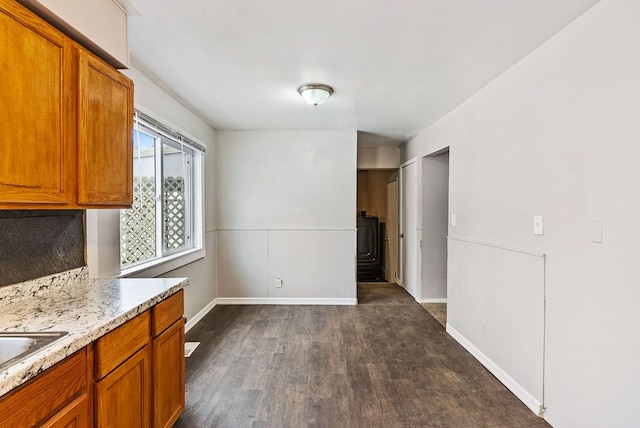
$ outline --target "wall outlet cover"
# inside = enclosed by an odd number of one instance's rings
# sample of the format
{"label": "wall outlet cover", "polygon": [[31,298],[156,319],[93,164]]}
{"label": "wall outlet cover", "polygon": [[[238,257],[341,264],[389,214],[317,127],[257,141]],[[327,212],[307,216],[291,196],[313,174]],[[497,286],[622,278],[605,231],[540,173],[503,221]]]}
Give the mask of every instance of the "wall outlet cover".
{"label": "wall outlet cover", "polygon": [[594,243],[602,243],[603,241],[603,222],[601,221],[593,221],[591,227],[591,241]]}
{"label": "wall outlet cover", "polygon": [[537,215],[533,217],[533,234],[536,235],[543,235],[544,233],[544,227],[543,216],[539,215]]}

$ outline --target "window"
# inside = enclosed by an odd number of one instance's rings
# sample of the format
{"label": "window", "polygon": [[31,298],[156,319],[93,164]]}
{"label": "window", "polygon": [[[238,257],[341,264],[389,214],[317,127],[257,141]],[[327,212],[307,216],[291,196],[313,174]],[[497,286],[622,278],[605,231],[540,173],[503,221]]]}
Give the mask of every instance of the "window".
{"label": "window", "polygon": [[120,262],[121,270],[125,270],[197,249],[202,247],[202,166],[203,148],[195,142],[163,125],[140,112],[136,112],[133,140],[133,155],[134,197],[132,208],[120,210]]}

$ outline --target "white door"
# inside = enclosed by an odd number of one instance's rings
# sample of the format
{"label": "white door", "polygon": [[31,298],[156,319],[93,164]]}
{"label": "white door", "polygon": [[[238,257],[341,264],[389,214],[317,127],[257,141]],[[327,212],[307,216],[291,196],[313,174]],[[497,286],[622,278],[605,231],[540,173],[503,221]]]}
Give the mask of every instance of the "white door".
{"label": "white door", "polygon": [[416,166],[415,160],[402,166],[401,171],[401,209],[400,236],[401,258],[401,284],[406,290],[410,294],[417,299],[417,283],[416,279],[417,259],[417,199]]}

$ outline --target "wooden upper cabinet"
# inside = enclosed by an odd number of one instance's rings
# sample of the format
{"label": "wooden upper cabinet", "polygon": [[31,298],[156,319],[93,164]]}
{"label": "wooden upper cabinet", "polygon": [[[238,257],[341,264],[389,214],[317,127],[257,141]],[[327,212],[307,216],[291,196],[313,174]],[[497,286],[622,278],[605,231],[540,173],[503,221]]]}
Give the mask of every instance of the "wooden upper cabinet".
{"label": "wooden upper cabinet", "polygon": [[11,208],[15,205],[41,205],[45,209],[47,204],[63,205],[71,203],[75,200],[74,174],[75,152],[75,94],[73,90],[75,78],[75,51],[70,40],[23,8],[14,1],[0,0],[0,74],[3,82],[0,94],[0,208]]}
{"label": "wooden upper cabinet", "polygon": [[80,50],[79,61],[78,144],[78,205],[91,205],[125,206],[133,204],[133,157],[132,144],[133,114],[133,82],[125,76],[85,50]]}
{"label": "wooden upper cabinet", "polygon": [[0,92],[0,209],[19,209],[110,208],[131,206],[133,198],[132,157],[133,102],[133,82],[114,68],[95,56],[14,0],[0,0],[0,74],[3,83]]}

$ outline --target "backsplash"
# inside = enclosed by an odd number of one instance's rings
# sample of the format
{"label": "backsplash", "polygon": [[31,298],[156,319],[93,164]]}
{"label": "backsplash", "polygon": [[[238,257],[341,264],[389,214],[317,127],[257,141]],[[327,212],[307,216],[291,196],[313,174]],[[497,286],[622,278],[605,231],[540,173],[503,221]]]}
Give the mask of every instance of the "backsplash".
{"label": "backsplash", "polygon": [[0,211],[0,287],[53,274],[84,266],[84,223],[82,210],[47,211],[39,210],[17,211]]}

